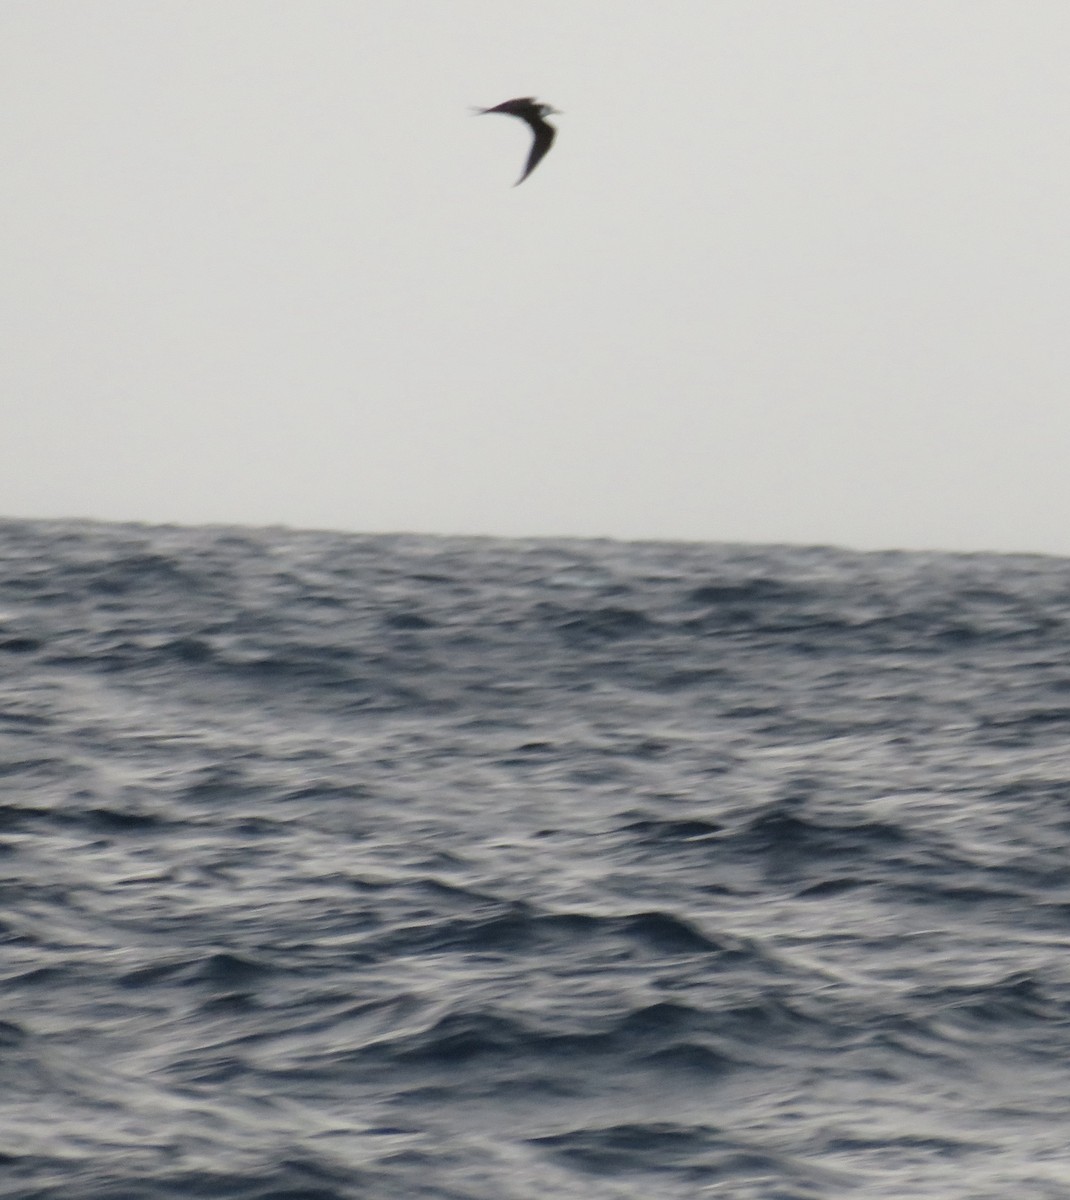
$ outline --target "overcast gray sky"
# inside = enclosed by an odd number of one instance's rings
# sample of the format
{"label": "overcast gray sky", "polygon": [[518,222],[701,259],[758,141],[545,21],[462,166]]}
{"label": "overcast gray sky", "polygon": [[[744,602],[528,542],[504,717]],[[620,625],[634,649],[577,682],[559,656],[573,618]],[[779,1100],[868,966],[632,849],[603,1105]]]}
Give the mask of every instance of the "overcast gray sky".
{"label": "overcast gray sky", "polygon": [[[0,6],[0,236],[2,255],[0,514],[421,531],[822,543],[875,547],[1070,551],[1070,2],[1047,0],[4,0]],[[468,111],[531,93],[563,110],[556,144],[530,179],[513,189],[531,140],[520,121]]]}

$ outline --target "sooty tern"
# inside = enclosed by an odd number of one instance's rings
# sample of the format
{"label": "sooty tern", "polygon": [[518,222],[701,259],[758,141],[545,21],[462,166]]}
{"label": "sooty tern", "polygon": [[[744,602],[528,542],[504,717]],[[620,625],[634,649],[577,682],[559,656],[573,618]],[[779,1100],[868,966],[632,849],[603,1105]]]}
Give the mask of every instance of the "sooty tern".
{"label": "sooty tern", "polygon": [[531,128],[533,135],[533,144],[524,170],[514,186],[524,181],[549,150],[556,134],[556,128],[545,121],[547,115],[560,112],[546,104],[540,103],[531,97],[508,100],[496,106],[477,110],[480,115],[488,113],[502,113],[520,118]]}

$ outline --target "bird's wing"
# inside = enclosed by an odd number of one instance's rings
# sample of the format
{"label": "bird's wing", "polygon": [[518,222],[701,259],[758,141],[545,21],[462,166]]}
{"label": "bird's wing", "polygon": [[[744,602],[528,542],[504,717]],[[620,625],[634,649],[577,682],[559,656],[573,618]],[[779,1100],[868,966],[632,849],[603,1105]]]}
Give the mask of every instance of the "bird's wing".
{"label": "bird's wing", "polygon": [[524,170],[514,187],[525,180],[549,150],[553,142],[556,132],[555,128],[547,123],[541,121],[537,123],[532,122],[531,126],[533,133],[533,144]]}

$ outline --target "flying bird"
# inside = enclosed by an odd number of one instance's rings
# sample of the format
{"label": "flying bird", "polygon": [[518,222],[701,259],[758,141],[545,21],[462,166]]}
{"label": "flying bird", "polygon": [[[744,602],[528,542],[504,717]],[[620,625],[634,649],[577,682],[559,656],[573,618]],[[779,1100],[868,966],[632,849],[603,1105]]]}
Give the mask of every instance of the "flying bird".
{"label": "flying bird", "polygon": [[514,186],[524,181],[550,149],[556,134],[556,128],[545,121],[545,116],[560,112],[546,104],[539,103],[531,97],[508,100],[494,107],[478,109],[478,114],[501,113],[518,117],[530,126],[533,134],[533,144],[523,172]]}

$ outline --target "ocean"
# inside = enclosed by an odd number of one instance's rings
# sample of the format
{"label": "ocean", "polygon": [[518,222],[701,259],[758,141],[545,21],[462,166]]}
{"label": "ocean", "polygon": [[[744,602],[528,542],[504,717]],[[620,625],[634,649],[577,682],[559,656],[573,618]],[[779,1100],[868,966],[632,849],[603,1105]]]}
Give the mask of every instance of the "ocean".
{"label": "ocean", "polygon": [[862,553],[830,548],[407,536],[8,520],[0,524],[0,1189],[3,1200],[520,1200],[730,1197],[734,1200],[1070,1198],[1070,561],[1036,556]]}

